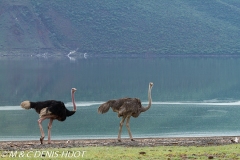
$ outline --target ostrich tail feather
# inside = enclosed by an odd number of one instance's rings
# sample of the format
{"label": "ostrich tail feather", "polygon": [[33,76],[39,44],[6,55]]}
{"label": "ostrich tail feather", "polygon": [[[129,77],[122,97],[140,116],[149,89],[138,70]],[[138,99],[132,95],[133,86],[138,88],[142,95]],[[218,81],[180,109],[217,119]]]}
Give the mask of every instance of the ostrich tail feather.
{"label": "ostrich tail feather", "polygon": [[26,109],[30,109],[31,108],[30,101],[24,101],[19,105],[23,108]]}
{"label": "ostrich tail feather", "polygon": [[104,103],[101,105],[100,105],[98,109],[98,113],[102,113],[101,114],[108,112],[109,108],[110,108],[110,104],[107,102],[105,103]]}

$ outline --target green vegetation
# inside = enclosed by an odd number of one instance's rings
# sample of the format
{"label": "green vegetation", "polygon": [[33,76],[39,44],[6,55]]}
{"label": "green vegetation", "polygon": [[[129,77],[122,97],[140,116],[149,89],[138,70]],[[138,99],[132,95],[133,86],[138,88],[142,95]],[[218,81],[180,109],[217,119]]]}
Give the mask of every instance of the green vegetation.
{"label": "green vegetation", "polygon": [[39,159],[112,159],[110,160],[117,159],[115,160],[122,159],[150,159],[148,160],[155,159],[180,159],[178,160],[185,159],[239,159],[240,157],[239,151],[240,145],[236,143],[236,145],[212,146],[202,147],[190,146],[192,147],[174,146],[170,146],[148,147],[89,147],[71,148],[49,149],[32,150],[20,151],[0,151],[1,158],[5,160],[12,159],[18,159],[18,158],[31,160],[32,159],[36,160]]}
{"label": "green vegetation", "polygon": [[111,1],[107,0],[95,1],[71,1],[59,0],[55,1],[41,0],[37,0],[11,1],[5,0],[0,2],[0,13],[1,17],[0,22],[0,49],[1,53],[14,54],[18,51],[36,53],[53,52],[57,53],[61,52],[65,53],[78,48],[79,52],[114,54],[149,53],[161,54],[165,55],[172,54],[195,54],[200,55],[205,54],[223,54],[234,55],[239,54],[240,50],[240,11],[239,13],[240,2],[235,0],[213,0],[209,1],[187,0],[176,0],[172,1],[164,0],[158,1],[154,0],[146,1],[138,1],[134,0],[130,1]]}

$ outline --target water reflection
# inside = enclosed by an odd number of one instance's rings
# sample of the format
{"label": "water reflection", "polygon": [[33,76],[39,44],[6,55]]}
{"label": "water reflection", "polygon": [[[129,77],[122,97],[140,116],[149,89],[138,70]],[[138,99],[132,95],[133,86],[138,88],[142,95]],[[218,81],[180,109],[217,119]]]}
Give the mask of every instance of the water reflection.
{"label": "water reflection", "polygon": [[[139,58],[133,57],[129,58],[113,57],[115,58],[93,56],[87,53],[88,59],[76,57],[75,61],[70,61],[67,55],[64,57],[52,57],[48,58],[30,57],[14,57],[16,58],[4,57],[0,57],[0,107],[0,127],[4,129],[0,131],[0,138],[9,135],[10,137],[33,136],[39,136],[39,129],[37,123],[38,115],[33,110],[29,111],[21,110],[19,103],[24,100],[38,101],[50,99],[60,100],[66,103],[67,107],[71,107],[71,96],[70,91],[73,86],[78,89],[75,95],[78,107],[77,113],[66,121],[62,123],[57,121],[53,129],[53,137],[75,136],[84,137],[84,136],[109,137],[117,135],[119,122],[120,120],[114,112],[108,112],[105,116],[97,114],[97,108],[101,103],[111,99],[126,97],[139,97],[146,105],[147,99],[148,82],[154,82],[154,87],[152,91],[153,104],[150,110],[136,118],[131,118],[131,128],[134,137],[141,136],[172,136],[181,134],[181,136],[190,135],[215,134],[235,134],[240,131],[235,125],[239,123],[240,87],[240,74],[238,70],[240,67],[240,58],[236,57],[232,58],[217,58],[203,57],[205,58],[181,57],[149,57]],[[128,132],[123,128],[123,138]],[[29,121],[22,123],[27,117]],[[65,131],[60,130],[65,127]]]}
{"label": "water reflection", "polygon": [[[201,103],[192,105],[190,104],[182,104],[180,107],[179,104],[159,104],[153,104],[151,108],[137,118],[131,118],[131,129],[134,137],[152,137],[191,136],[204,136],[237,135],[240,130],[236,125],[238,122],[239,110],[239,106],[223,105],[216,106],[210,105],[201,105]],[[54,126],[52,129],[52,135],[53,139],[89,138],[117,138],[119,123],[121,119],[111,110],[103,116],[103,115],[97,113],[98,103],[85,102],[83,103],[78,103],[77,111],[74,116],[70,117],[64,122],[54,121]],[[1,110],[0,115],[0,125],[3,129],[0,133],[0,140],[7,140],[4,138],[15,139],[27,139],[30,137],[37,139],[39,138],[39,130],[37,122],[38,114],[33,110],[18,110],[14,108],[10,110]],[[128,138],[128,134],[125,126],[123,129],[123,137]],[[42,123],[46,131],[48,122],[47,120]],[[8,108],[12,106],[4,106]],[[24,121],[27,117],[28,121]],[[63,131],[62,128],[66,128]],[[84,106],[85,104],[89,106]]]}
{"label": "water reflection", "polygon": [[151,80],[157,85],[153,90],[153,100],[162,101],[194,101],[214,99],[225,100],[232,99],[237,101],[240,88],[240,74],[237,70],[240,66],[240,58],[175,58],[164,57],[158,58],[101,58],[88,56],[88,59],[77,57],[73,64],[66,55],[66,57],[52,57],[45,59],[43,58],[29,57],[22,58],[18,57],[13,59],[5,58],[0,59],[1,74],[0,83],[2,91],[2,103],[8,102],[16,105],[16,101],[20,101],[25,98],[37,100],[44,99],[62,99],[67,102],[69,95],[69,88],[76,87],[80,93],[78,98],[82,100],[103,101],[110,99],[128,96],[138,97],[144,100],[147,100],[147,85]]}

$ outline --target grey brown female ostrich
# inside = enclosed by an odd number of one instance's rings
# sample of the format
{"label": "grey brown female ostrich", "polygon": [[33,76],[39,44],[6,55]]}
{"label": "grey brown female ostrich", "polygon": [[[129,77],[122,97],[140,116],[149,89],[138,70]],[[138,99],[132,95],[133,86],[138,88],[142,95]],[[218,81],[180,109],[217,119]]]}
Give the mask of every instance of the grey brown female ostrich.
{"label": "grey brown female ostrich", "polygon": [[120,122],[120,124],[118,136],[118,141],[121,142],[121,133],[123,124],[125,120],[126,119],[127,119],[126,124],[127,129],[131,140],[134,141],[131,133],[129,123],[131,115],[132,116],[135,118],[139,116],[141,112],[144,112],[148,110],[151,106],[152,101],[151,96],[151,92],[153,85],[153,84],[151,81],[149,84],[148,97],[149,104],[145,107],[142,106],[141,101],[140,99],[136,98],[123,98],[115,100],[110,100],[102,104],[98,109],[98,113],[106,113],[109,109],[111,107],[113,111],[118,113],[118,117],[122,117],[122,119]]}
{"label": "grey brown female ostrich", "polygon": [[73,111],[69,111],[65,106],[63,102],[54,100],[41,101],[37,102],[24,101],[20,104],[22,108],[27,109],[31,109],[31,108],[35,109],[37,113],[38,113],[40,118],[38,121],[39,126],[41,134],[40,141],[42,145],[45,136],[44,133],[42,126],[42,121],[46,119],[50,119],[48,126],[48,142],[50,145],[51,141],[51,135],[52,121],[56,119],[60,121],[64,121],[66,118],[67,117],[72,116],[76,111],[76,106],[74,98],[74,94],[77,89],[73,88],[72,87],[71,91],[73,107]]}

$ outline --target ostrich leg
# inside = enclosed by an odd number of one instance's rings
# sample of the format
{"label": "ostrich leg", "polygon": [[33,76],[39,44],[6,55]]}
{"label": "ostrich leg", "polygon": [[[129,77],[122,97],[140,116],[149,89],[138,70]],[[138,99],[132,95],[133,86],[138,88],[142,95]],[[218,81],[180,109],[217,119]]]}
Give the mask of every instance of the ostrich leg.
{"label": "ostrich leg", "polygon": [[44,137],[45,137],[42,125],[42,121],[46,119],[50,118],[50,120],[49,124],[52,125],[51,118],[52,120],[54,116],[52,115],[48,115],[50,116],[45,116],[39,119],[38,122],[40,130],[41,135],[40,140],[41,144],[43,144]]}
{"label": "ostrich leg", "polygon": [[51,132],[52,124],[54,119],[52,118],[51,117],[48,125],[48,144],[52,143],[51,142]]}
{"label": "ostrich leg", "polygon": [[135,141],[134,140],[131,133],[130,128],[129,122],[131,117],[132,116],[128,116],[126,122],[126,126],[128,130],[128,131],[131,141]]}
{"label": "ostrich leg", "polygon": [[126,117],[123,117],[121,121],[120,120],[120,124],[118,136],[118,141],[121,142],[121,135],[122,127]]}
{"label": "ostrich leg", "polygon": [[42,126],[42,121],[46,119],[46,117],[42,117],[44,118],[40,118],[38,121],[39,126],[41,135],[40,140],[41,144],[43,144],[44,136],[45,138],[44,132]]}

